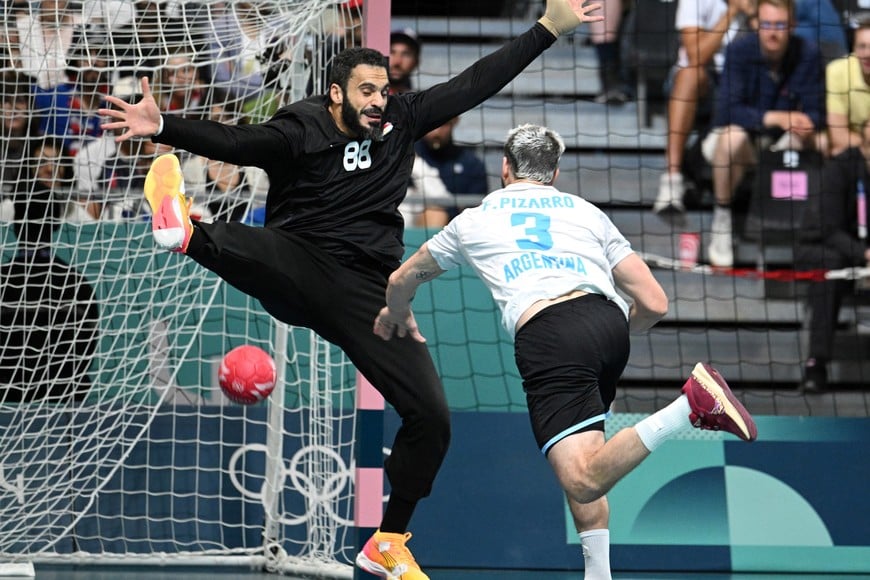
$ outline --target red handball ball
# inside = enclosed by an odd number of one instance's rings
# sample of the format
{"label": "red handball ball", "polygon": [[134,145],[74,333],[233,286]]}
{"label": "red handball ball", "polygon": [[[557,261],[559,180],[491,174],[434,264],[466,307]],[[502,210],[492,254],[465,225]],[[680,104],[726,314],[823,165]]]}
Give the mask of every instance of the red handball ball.
{"label": "red handball ball", "polygon": [[265,351],[255,346],[249,345],[243,345],[233,349],[224,356],[219,369],[219,384],[224,394],[232,401],[239,404],[248,405],[260,402],[270,395],[275,386],[277,377],[276,366],[272,357]]}

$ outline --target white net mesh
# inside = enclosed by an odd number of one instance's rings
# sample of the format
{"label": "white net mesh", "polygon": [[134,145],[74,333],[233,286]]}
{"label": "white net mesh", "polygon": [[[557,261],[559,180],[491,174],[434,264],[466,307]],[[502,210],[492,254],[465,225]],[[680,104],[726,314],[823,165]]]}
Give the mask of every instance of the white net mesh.
{"label": "white net mesh", "polygon": [[[120,145],[101,129],[98,112],[107,93],[134,100],[146,75],[162,107],[168,113],[229,123],[257,122],[281,105],[322,89],[330,56],[360,39],[360,8],[332,0],[255,2],[156,2],[44,0],[7,9],[2,27],[2,197],[0,201],[0,335],[0,561],[87,556],[88,560],[148,554],[163,558],[254,557],[273,570],[305,570],[316,574],[348,575],[351,544],[346,536],[351,510],[354,373],[340,352],[303,330],[277,327],[257,304],[182,256],[158,252],[153,243],[141,190],[150,162],[164,150],[145,140]],[[261,220],[267,179],[263,174],[179,152],[195,214],[204,219]],[[266,406],[243,408],[227,404],[217,388],[216,365],[224,352],[248,342],[273,353],[285,378]]]}

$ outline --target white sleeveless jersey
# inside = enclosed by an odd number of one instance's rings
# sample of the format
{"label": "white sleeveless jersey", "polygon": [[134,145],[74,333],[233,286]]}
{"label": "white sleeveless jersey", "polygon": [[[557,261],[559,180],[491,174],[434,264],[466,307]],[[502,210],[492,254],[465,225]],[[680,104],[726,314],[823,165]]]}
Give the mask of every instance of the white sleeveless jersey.
{"label": "white sleeveless jersey", "polygon": [[447,270],[466,264],[472,267],[490,290],[502,313],[502,322],[509,334],[513,337],[518,319],[535,301],[554,298],[576,290],[603,295],[620,306],[628,318],[628,305],[616,292],[611,269],[632,252],[630,244],[601,210],[576,195],[564,193],[551,186],[522,183],[514,183],[485,197],[480,206],[465,210],[427,243],[430,253],[442,269]]}

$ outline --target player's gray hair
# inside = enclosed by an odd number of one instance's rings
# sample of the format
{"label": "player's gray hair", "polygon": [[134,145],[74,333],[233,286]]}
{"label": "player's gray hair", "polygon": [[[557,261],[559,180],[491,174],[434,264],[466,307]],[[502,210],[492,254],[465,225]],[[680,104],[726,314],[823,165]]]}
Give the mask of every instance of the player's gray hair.
{"label": "player's gray hair", "polygon": [[511,172],[517,179],[525,179],[546,184],[552,184],[565,146],[559,134],[549,128],[532,124],[523,124],[511,130],[508,134],[504,147],[504,155],[508,161]]}

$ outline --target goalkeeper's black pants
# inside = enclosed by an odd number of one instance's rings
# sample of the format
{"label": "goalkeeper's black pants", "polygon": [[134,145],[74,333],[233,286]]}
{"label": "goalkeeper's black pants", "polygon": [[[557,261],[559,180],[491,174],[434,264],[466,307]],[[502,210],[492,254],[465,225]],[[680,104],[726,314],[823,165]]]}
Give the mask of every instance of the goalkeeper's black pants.
{"label": "goalkeeper's black pants", "polygon": [[187,249],[187,255],[241,291],[257,299],[268,313],[287,324],[309,328],[328,341],[341,348],[355,366],[397,411],[402,421],[385,464],[392,494],[412,502],[428,495],[448,448],[450,437],[449,413],[444,390],[426,345],[407,338],[384,341],[373,333],[374,318],[385,303],[385,291],[389,273],[362,260],[346,264],[297,235],[276,229],[253,227],[234,222],[197,223]]}

